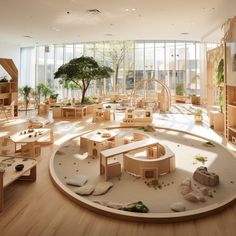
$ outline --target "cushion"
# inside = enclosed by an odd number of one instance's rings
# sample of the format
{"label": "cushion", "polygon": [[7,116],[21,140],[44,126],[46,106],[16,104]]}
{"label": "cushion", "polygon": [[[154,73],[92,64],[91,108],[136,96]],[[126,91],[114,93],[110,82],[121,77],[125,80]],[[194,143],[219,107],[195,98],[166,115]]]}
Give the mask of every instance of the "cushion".
{"label": "cushion", "polygon": [[102,182],[97,184],[93,193],[93,195],[100,195],[105,194],[112,186],[113,188],[113,183],[109,182]]}
{"label": "cushion", "polygon": [[68,180],[66,183],[69,185],[77,186],[81,187],[82,186],[86,184],[84,183],[86,183],[88,179],[87,176],[79,176],[69,179]]}
{"label": "cushion", "polygon": [[206,201],[204,197],[199,195],[200,194],[196,193],[194,192],[195,191],[191,192],[185,195],[184,198],[189,201],[192,202],[204,202]]}
{"label": "cushion", "polygon": [[74,190],[74,192],[80,195],[88,195],[92,194],[92,193],[94,190],[95,189],[95,185],[84,185],[86,186],[79,187]]}
{"label": "cushion", "polygon": [[176,212],[180,212],[185,211],[186,207],[185,209],[185,206],[183,202],[176,202],[170,205],[170,209]]}

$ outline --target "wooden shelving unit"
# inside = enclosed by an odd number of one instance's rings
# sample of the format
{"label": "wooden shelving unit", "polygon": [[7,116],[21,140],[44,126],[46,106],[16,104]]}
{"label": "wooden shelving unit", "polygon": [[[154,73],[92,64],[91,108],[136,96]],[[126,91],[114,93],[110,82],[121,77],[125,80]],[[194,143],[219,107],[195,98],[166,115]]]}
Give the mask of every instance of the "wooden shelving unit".
{"label": "wooden shelving unit", "polygon": [[14,100],[14,116],[17,116],[18,114],[18,71],[12,59],[0,58],[0,64],[4,69],[11,77],[11,81],[9,82],[0,82],[0,102],[5,106],[10,105]]}

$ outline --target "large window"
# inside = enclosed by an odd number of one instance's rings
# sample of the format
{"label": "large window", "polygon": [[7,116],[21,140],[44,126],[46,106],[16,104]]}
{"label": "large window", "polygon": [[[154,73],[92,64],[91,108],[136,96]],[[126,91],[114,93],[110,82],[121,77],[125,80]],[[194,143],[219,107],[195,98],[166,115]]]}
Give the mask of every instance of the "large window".
{"label": "large window", "polygon": [[176,83],[175,68],[176,56],[175,53],[175,44],[173,43],[166,43],[166,77],[165,81],[168,86],[170,89],[172,95],[176,94],[175,93],[175,81]]}
{"label": "large window", "polygon": [[155,78],[162,81],[163,82],[165,82],[166,71],[165,64],[165,43],[161,43],[157,42],[156,44],[155,42]]}
{"label": "large window", "polygon": [[189,94],[194,94],[196,91],[196,54],[195,43],[187,43],[186,46],[186,93]]}
{"label": "large window", "polygon": [[135,83],[137,83],[142,80],[145,79],[144,76],[144,42],[136,42],[135,45]]}
{"label": "large window", "polygon": [[20,78],[22,78],[20,81],[20,87],[27,85],[31,86],[33,89],[35,86],[35,63],[36,55],[35,48],[33,47],[28,47],[26,48],[21,48],[21,63]]}
{"label": "large window", "polygon": [[45,83],[45,47],[43,46],[39,46],[37,51],[37,78],[36,82],[39,83]]}
{"label": "large window", "polygon": [[[80,93],[71,91],[59,84],[59,80],[53,80],[53,73],[64,63],[69,62],[72,58],[81,57],[82,55],[93,57],[99,64],[111,67],[114,71],[113,75],[108,79],[92,82],[88,90],[87,95],[93,95],[108,94],[112,92],[129,93],[133,90],[135,84],[144,79],[150,79],[154,78],[163,81],[170,89],[172,95],[175,95],[178,87],[181,87],[185,95],[200,94],[200,43],[194,42],[176,41],[156,41],[116,41],[94,42],[74,44],[39,46],[36,49],[32,48],[22,48],[21,53],[21,72],[20,84],[24,84],[30,82],[30,84],[44,83],[55,89],[59,93],[61,97],[73,96]],[[152,91],[158,89],[151,86],[148,90]],[[214,44],[206,44],[208,48]],[[36,63],[35,68],[32,64]]]}

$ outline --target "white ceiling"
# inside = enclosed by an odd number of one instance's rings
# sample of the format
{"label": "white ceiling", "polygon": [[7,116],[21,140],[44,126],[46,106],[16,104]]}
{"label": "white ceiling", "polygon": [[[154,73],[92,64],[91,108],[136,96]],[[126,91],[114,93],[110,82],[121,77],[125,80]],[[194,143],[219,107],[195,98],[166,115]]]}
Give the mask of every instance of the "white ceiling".
{"label": "white ceiling", "polygon": [[[223,34],[219,29],[225,20],[235,15],[236,4],[236,0],[163,0],[119,0],[117,1],[107,0],[5,0],[0,0],[0,43],[10,43],[17,44],[22,46],[40,44],[70,43],[91,41],[114,40],[144,39],[149,40],[155,39],[159,40],[166,39],[173,40],[219,41]],[[102,13],[97,15],[89,14],[85,11],[89,9],[97,9]],[[188,33],[186,36],[180,33]],[[23,36],[29,36],[33,38],[27,38]]]}

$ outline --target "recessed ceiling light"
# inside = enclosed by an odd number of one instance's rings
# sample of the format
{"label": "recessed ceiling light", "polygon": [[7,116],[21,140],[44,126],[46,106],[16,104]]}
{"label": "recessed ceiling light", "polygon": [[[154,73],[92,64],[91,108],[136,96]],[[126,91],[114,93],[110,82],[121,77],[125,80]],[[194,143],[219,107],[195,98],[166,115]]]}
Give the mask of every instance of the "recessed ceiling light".
{"label": "recessed ceiling light", "polygon": [[114,35],[110,33],[106,33],[108,34],[105,34],[105,36],[109,36],[109,37]]}
{"label": "recessed ceiling light", "polygon": [[183,32],[180,34],[184,35],[188,35],[190,33],[186,32]]}
{"label": "recessed ceiling light", "polygon": [[135,11],[136,11],[136,8],[133,8],[130,10]]}
{"label": "recessed ceiling light", "polygon": [[130,10],[127,8],[124,10],[128,12]]}

